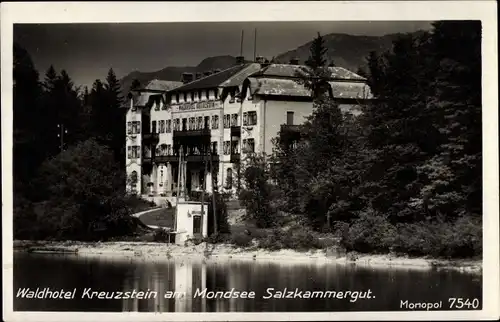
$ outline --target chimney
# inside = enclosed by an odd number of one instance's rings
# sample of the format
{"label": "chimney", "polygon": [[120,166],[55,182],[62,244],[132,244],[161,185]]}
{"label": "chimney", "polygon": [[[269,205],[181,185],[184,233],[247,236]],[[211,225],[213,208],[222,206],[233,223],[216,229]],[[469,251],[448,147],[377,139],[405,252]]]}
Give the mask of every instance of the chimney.
{"label": "chimney", "polygon": [[256,60],[255,62],[261,64],[265,62],[265,60],[263,56],[258,56],[257,55]]}
{"label": "chimney", "polygon": [[201,72],[197,72],[195,76],[195,79],[200,79],[202,77],[202,73]]}
{"label": "chimney", "polygon": [[299,65],[299,59],[295,57],[291,59],[290,58],[289,64],[292,65]]}
{"label": "chimney", "polygon": [[245,61],[244,56],[237,56],[236,59],[236,65],[239,65],[244,64]]}
{"label": "chimney", "polygon": [[185,84],[189,83],[193,81],[193,74],[191,73],[183,73],[182,76],[181,81]]}
{"label": "chimney", "polygon": [[212,71],[206,71],[203,73],[204,77],[210,76],[212,73]]}

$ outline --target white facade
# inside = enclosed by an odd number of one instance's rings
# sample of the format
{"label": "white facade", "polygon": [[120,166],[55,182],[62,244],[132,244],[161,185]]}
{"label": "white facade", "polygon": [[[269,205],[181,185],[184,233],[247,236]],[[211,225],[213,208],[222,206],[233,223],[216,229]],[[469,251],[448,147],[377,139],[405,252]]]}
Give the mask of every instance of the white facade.
{"label": "white facade", "polygon": [[[149,133],[127,133],[127,148],[129,152],[131,146],[140,145],[140,155],[133,151],[127,155],[127,175],[132,178],[137,172],[138,183],[134,186],[128,183],[129,189],[143,196],[158,197],[169,197],[177,193],[178,186],[179,142],[190,142],[181,144],[188,154],[187,187],[189,191],[202,190],[202,181],[206,182],[205,191],[212,192],[212,173],[208,156],[195,147],[202,142],[209,142],[213,168],[219,167],[215,180],[219,191],[236,191],[239,162],[244,159],[248,152],[272,154],[273,148],[272,138],[277,137],[283,124],[294,125],[303,124],[308,116],[312,114],[313,106],[309,93],[292,80],[277,74],[287,72],[289,76],[297,66],[287,65],[272,65],[261,72],[253,63],[221,81],[213,83],[208,82],[213,75],[184,85],[180,84],[168,91],[142,93],[150,96],[138,101],[145,106],[135,106],[133,98],[127,116],[128,128],[131,122],[141,122],[140,128]],[[357,74],[337,68],[331,73],[337,76],[340,72],[348,75],[354,80],[331,85],[341,84],[332,91],[335,98],[341,99],[340,106],[343,111],[357,110],[355,98],[359,98],[360,87],[365,94],[366,84]]]}

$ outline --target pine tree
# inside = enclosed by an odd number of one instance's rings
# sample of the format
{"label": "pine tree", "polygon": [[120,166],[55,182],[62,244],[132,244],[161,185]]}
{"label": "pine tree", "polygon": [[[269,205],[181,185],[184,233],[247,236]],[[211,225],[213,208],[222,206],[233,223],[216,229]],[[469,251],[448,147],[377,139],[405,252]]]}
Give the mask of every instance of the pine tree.
{"label": "pine tree", "polygon": [[313,41],[310,48],[310,57],[306,60],[305,64],[314,70],[314,69],[325,66],[327,62],[325,56],[327,49],[325,46],[324,41],[322,37],[318,31],[318,35]]}
{"label": "pine tree", "polygon": [[40,135],[40,125],[43,124],[44,116],[40,103],[41,95],[41,87],[39,81],[39,75],[28,52],[16,43],[14,43],[13,50],[13,79],[14,83],[13,90],[13,161],[14,190],[21,192],[14,194],[16,199],[24,191],[25,185],[32,177],[39,164],[42,162],[44,157],[39,146],[43,145]]}
{"label": "pine tree", "polygon": [[434,113],[436,119],[440,121],[440,133],[442,137],[438,153],[420,168],[429,181],[421,190],[420,201],[434,214],[444,214],[451,218],[464,214],[480,216],[482,212],[482,141],[481,111],[482,107],[481,88],[481,22],[470,21],[464,22],[447,21],[435,23],[431,43],[436,63],[436,75],[433,87],[435,91],[433,99],[429,102],[430,108]]}
{"label": "pine tree", "polygon": [[140,81],[138,79],[134,79],[132,82],[130,89],[130,91],[131,91],[135,90],[140,89],[141,85]]}
{"label": "pine tree", "polygon": [[327,49],[324,45],[324,41],[321,35],[318,32],[318,37],[314,39],[310,48],[310,55],[305,64],[306,66],[296,71],[298,79],[297,82],[306,88],[311,91],[311,97],[316,98],[328,94],[330,88],[328,82],[331,74],[326,65],[327,62],[325,56]]}
{"label": "pine tree", "polygon": [[[107,74],[105,87],[109,112],[108,116],[109,118],[109,125],[111,132],[111,137],[110,146],[115,153],[115,159],[120,160],[125,160],[125,113],[122,107],[123,101],[121,94],[120,84],[112,68],[111,68]],[[122,167],[125,165],[120,163]]]}

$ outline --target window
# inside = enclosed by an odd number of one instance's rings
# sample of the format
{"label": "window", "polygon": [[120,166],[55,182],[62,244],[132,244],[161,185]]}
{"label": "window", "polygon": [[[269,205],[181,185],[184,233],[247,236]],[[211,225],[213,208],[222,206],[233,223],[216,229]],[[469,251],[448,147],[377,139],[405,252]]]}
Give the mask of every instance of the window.
{"label": "window", "polygon": [[155,109],[154,107],[155,111],[159,111],[160,109],[160,103],[161,102],[157,101],[155,103]]}
{"label": "window", "polygon": [[181,130],[184,131],[188,130],[187,129],[187,118],[183,118],[182,121],[182,126]]}
{"label": "window", "polygon": [[140,157],[140,146],[129,146],[127,150],[128,150],[128,158],[131,159],[136,159]]}
{"label": "window", "polygon": [[134,170],[131,174],[130,179],[131,179],[131,183],[134,184],[136,184],[138,181],[138,176],[137,171]]}
{"label": "window", "polygon": [[167,155],[167,150],[168,146],[165,144],[161,144],[160,147],[160,155],[163,156]]}
{"label": "window", "polygon": [[132,192],[136,192],[137,189],[138,177],[137,171],[133,171],[130,176],[130,182],[131,190]]}
{"label": "window", "polygon": [[127,132],[128,134],[132,134],[133,133],[132,130],[133,132],[132,123],[134,122],[127,122]]}
{"label": "window", "polygon": [[174,120],[174,131],[179,131],[180,129],[180,119],[178,118]]}
{"label": "window", "polygon": [[157,133],[157,123],[156,121],[152,121],[151,133]]}
{"label": "window", "polygon": [[294,117],[294,112],[287,112],[287,125],[293,125]]}
{"label": "window", "polygon": [[219,116],[217,115],[213,115],[212,118],[212,129],[218,129],[219,127]]}
{"label": "window", "polygon": [[165,133],[165,120],[160,120],[162,121],[158,121],[160,122],[160,127],[159,125],[160,129],[160,133]]}
{"label": "window", "polygon": [[197,118],[197,121],[196,128],[200,130],[203,129],[203,117],[201,116]]}
{"label": "window", "polygon": [[239,154],[238,149],[238,145],[239,141],[234,140],[232,141],[231,142],[231,154]]}
{"label": "window", "polygon": [[218,153],[218,143],[219,142],[215,141],[213,142],[212,143],[212,152],[210,152],[214,155],[217,155]]}
{"label": "window", "polygon": [[256,111],[252,111],[248,112],[247,120],[247,124],[245,125],[252,126],[257,124],[257,115]]}
{"label": "window", "polygon": [[232,189],[233,178],[232,177],[232,169],[230,168],[227,169],[226,184],[226,189]]}
{"label": "window", "polygon": [[169,143],[166,147],[166,155],[172,155],[172,147]]}
{"label": "window", "polygon": [[190,117],[189,120],[189,129],[187,130],[194,130],[195,128],[195,117]]}
{"label": "window", "polygon": [[244,139],[243,142],[243,152],[246,153],[254,153],[255,151],[255,142],[253,138],[249,138],[251,139]]}
{"label": "window", "polygon": [[238,114],[232,114],[231,117],[231,126],[238,126]]}
{"label": "window", "polygon": [[210,118],[209,116],[205,116],[204,119],[204,129],[209,129],[210,127]]}
{"label": "window", "polygon": [[248,152],[250,153],[254,153],[255,151],[255,143],[253,138],[247,140],[248,148]]}
{"label": "window", "polygon": [[166,120],[166,133],[170,133],[172,130],[172,121],[170,120]]}
{"label": "window", "polygon": [[136,122],[132,122],[133,132],[131,133],[136,134],[140,134],[140,121],[134,121]]}
{"label": "window", "polygon": [[230,153],[230,141],[224,141],[223,150],[224,155],[229,155]]}
{"label": "window", "polygon": [[223,122],[224,128],[229,128],[230,126],[230,116],[229,114],[225,114],[224,117]]}

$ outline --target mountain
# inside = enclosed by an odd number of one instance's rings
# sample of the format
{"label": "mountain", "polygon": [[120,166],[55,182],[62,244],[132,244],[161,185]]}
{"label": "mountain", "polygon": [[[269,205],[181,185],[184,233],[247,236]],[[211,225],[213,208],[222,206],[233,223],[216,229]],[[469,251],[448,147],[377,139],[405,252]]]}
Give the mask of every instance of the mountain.
{"label": "mountain", "polygon": [[[323,35],[327,49],[328,62],[333,61],[336,66],[343,67],[355,72],[362,66],[366,66],[366,58],[370,51],[382,52],[390,49],[394,40],[398,38],[401,34],[390,34],[382,36],[358,36],[345,34],[333,33],[331,34]],[[124,77],[121,81],[122,89],[126,92],[130,87],[134,78],[138,79],[142,85],[155,78],[164,80],[179,81],[183,72],[192,72],[190,73],[202,72],[215,69],[224,69],[234,65],[236,62],[236,58],[232,56],[217,56],[205,59],[196,66],[176,67],[167,67],[161,70],[154,72],[143,72],[135,71]],[[274,57],[275,61],[281,63],[287,63],[293,58],[298,58],[300,63],[304,63],[309,55],[309,48],[313,40],[294,49],[280,54]],[[419,34],[424,31],[418,31],[414,34]]]}
{"label": "mountain", "polygon": [[143,86],[149,81],[153,79],[157,79],[173,81],[180,81],[182,73],[186,72],[193,73],[202,72],[218,69],[225,69],[235,65],[236,63],[236,58],[228,55],[226,56],[219,56],[206,58],[196,66],[172,67],[167,67],[158,71],[150,72],[146,72],[134,71],[121,79],[121,88],[124,93],[128,91],[134,79],[137,79]]}

